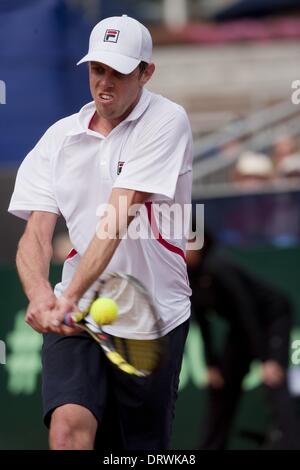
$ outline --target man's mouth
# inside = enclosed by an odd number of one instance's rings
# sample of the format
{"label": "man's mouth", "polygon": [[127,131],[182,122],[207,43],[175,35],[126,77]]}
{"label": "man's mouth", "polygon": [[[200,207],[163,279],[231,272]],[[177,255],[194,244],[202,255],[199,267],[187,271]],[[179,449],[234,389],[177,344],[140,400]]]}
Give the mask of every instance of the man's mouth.
{"label": "man's mouth", "polygon": [[109,94],[103,93],[101,93],[98,95],[101,101],[105,102],[109,102],[113,100],[113,96]]}

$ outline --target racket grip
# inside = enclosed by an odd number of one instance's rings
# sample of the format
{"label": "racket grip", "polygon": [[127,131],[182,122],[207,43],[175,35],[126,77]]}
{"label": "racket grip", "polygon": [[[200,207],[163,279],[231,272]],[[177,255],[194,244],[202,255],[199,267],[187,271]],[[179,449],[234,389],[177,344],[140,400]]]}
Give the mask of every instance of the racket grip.
{"label": "racket grip", "polygon": [[67,313],[64,317],[63,325],[64,324],[68,326],[73,326],[74,322],[74,321],[73,317],[71,313]]}
{"label": "racket grip", "polygon": [[70,312],[65,315],[63,323],[68,326],[72,326],[76,323],[80,322],[86,316],[87,312],[83,311],[85,312],[77,311],[79,312]]}

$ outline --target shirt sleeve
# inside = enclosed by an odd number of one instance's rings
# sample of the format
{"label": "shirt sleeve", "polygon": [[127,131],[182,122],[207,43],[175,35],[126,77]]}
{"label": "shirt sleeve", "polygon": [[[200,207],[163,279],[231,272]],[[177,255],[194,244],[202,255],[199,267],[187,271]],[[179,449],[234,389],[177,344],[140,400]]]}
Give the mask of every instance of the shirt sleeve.
{"label": "shirt sleeve", "polygon": [[132,149],[132,153],[125,161],[121,173],[117,178],[113,187],[130,189],[147,192],[154,194],[161,194],[173,199],[179,175],[191,170],[192,162],[192,140],[191,131],[188,119],[183,109],[179,111],[171,116],[164,116],[159,118],[143,129],[143,134],[138,136],[135,147]]}
{"label": "shirt sleeve", "polygon": [[28,219],[32,211],[45,211],[57,214],[60,214],[55,198],[53,189],[50,159],[50,149],[47,144],[47,134],[45,134],[32,151],[26,156],[19,169],[17,174],[14,191],[12,195],[8,210],[12,214],[26,220]]}

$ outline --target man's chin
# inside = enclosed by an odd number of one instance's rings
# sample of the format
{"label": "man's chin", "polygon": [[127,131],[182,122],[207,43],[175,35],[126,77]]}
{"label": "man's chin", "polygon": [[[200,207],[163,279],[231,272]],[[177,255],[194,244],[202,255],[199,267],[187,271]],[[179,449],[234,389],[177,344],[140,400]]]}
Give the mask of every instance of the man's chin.
{"label": "man's chin", "polygon": [[113,120],[117,119],[116,113],[112,112],[110,112],[107,110],[103,110],[103,108],[101,107],[97,107],[97,112],[100,117],[107,120]]}

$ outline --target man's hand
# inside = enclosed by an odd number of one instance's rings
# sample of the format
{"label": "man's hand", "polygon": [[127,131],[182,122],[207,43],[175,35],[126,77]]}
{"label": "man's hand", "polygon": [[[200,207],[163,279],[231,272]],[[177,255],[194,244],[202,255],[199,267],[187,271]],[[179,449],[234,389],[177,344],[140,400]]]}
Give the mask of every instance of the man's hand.
{"label": "man's hand", "polygon": [[207,377],[208,385],[212,387],[212,388],[219,389],[223,388],[224,384],[224,380],[221,373],[219,369],[215,367],[208,367],[207,372]]}
{"label": "man's hand", "polygon": [[25,321],[35,330],[40,333],[45,333],[49,331],[49,324],[50,314],[51,310],[55,307],[57,299],[54,294],[52,289],[50,287],[44,289],[42,288],[37,291],[36,295],[32,297],[26,312]]}
{"label": "man's hand", "polygon": [[266,360],[262,365],[262,379],[264,384],[270,387],[274,388],[280,385],[283,381],[285,376],[285,372],[282,366],[277,362],[273,360]]}
{"label": "man's hand", "polygon": [[25,320],[33,329],[40,333],[56,332],[57,333],[67,335],[77,334],[81,329],[74,327],[69,327],[63,324],[64,314],[74,311],[78,311],[78,307],[71,301],[63,297],[57,299],[51,288],[40,290],[35,297],[31,300],[26,313]]}
{"label": "man's hand", "polygon": [[78,307],[74,301],[66,296],[62,295],[60,298],[56,299],[56,303],[50,314],[48,327],[50,331],[60,334],[65,335],[72,335],[77,333],[81,331],[78,327],[74,326],[70,327],[63,324],[64,318],[67,313],[76,312],[79,310]]}

